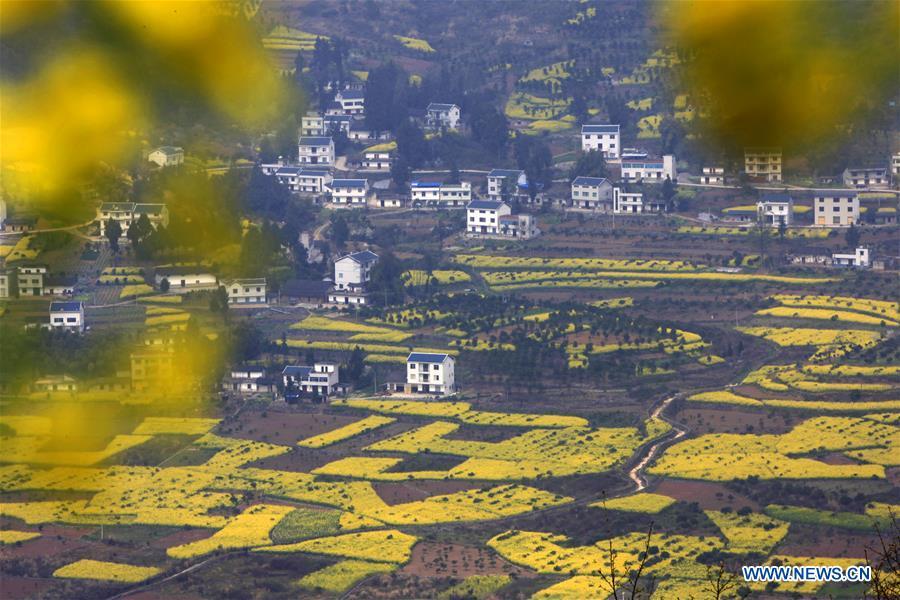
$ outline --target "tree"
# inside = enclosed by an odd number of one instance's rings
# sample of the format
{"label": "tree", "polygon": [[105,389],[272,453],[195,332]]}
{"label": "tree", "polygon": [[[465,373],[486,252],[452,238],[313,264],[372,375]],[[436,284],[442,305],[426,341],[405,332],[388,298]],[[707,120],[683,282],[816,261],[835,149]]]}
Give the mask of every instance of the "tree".
{"label": "tree", "polygon": [[411,170],[408,162],[405,156],[398,155],[391,166],[391,179],[397,189],[405,189],[411,178]]}
{"label": "tree", "polygon": [[780,219],[778,225],[778,233],[780,241],[784,241],[787,231],[787,227],[785,219]]}
{"label": "tree", "polygon": [[662,185],[662,195],[666,212],[673,210],[674,200],[677,192],[675,183],[667,176]]}
{"label": "tree", "polygon": [[348,360],[346,371],[347,378],[351,383],[358,384],[362,377],[365,369],[364,360],[364,354],[362,350],[359,346],[355,346]]}
{"label": "tree", "polygon": [[488,103],[476,104],[473,108],[470,122],[471,126],[473,139],[483,147],[486,151],[495,156],[500,157],[504,155],[509,139],[508,121],[504,115]]}
{"label": "tree", "polygon": [[849,228],[845,231],[845,240],[847,244],[851,248],[857,248],[859,244],[861,235],[859,229],[854,225],[856,224],[851,224]]}
{"label": "tree", "polygon": [[333,214],[331,218],[331,236],[333,241],[339,248],[343,248],[349,238],[349,227],[346,220],[343,215],[335,215]]}
{"label": "tree", "polygon": [[119,249],[119,240],[122,234],[122,228],[117,220],[111,218],[106,222],[105,232],[111,249],[113,253],[118,253]]}
{"label": "tree", "polygon": [[595,150],[579,154],[578,158],[569,173],[569,177],[573,180],[580,176],[604,178],[608,176],[608,172],[604,154],[600,151]]}
{"label": "tree", "polygon": [[227,290],[224,286],[220,286],[212,292],[209,304],[210,312],[221,314],[224,322],[228,323],[228,309],[229,307]]}
{"label": "tree", "polygon": [[392,252],[383,252],[376,266],[372,269],[369,287],[370,295],[374,303],[378,303],[385,306],[403,302],[405,290],[401,277],[404,270],[401,263]]}
{"label": "tree", "polygon": [[889,510],[889,521],[887,531],[883,531],[881,526],[876,523],[875,527],[878,539],[878,546],[865,546],[864,553],[866,565],[872,568],[872,577],[869,587],[866,591],[865,598],[872,598],[876,600],[897,600],[900,596],[900,551],[900,527],[893,512]]}
{"label": "tree", "polygon": [[170,283],[168,279],[169,278],[163,278],[160,283],[160,290],[164,293],[168,292],[170,289]]}
{"label": "tree", "polygon": [[734,597],[730,592],[737,588],[739,582],[735,571],[727,566],[723,560],[715,565],[708,565],[706,569],[706,590],[710,595],[713,600],[723,600]]}
{"label": "tree", "polygon": [[416,124],[409,120],[404,120],[400,125],[397,131],[397,153],[398,159],[403,158],[410,167],[414,169],[419,167],[429,160],[430,152],[429,146],[422,130]]}
{"label": "tree", "polygon": [[241,321],[231,330],[231,339],[232,345],[231,350],[232,360],[236,362],[243,362],[257,358],[262,352],[265,345],[265,337],[257,326],[252,321]]}

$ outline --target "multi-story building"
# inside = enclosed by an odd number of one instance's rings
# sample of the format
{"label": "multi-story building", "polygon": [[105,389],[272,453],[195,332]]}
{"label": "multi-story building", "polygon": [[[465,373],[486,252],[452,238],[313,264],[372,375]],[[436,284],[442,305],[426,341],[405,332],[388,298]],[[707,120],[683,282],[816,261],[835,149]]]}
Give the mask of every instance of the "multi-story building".
{"label": "multi-story building", "polygon": [[499,222],[498,236],[502,237],[526,240],[531,239],[539,235],[540,231],[536,228],[536,219],[530,214],[521,213],[514,215],[500,215]]}
{"label": "multi-story building", "polygon": [[723,185],[725,182],[724,167],[712,166],[703,166],[700,178],[700,183],[710,185]]}
{"label": "multi-story building", "polygon": [[393,157],[393,150],[389,148],[381,149],[376,146],[365,150],[363,153],[363,159],[361,165],[362,170],[380,172],[389,172],[391,168]]}
{"label": "multi-story building", "polygon": [[324,116],[324,136],[332,137],[340,133],[350,136],[352,128],[356,121],[352,116],[341,114],[337,115],[328,115]]}
{"label": "multi-story building", "polygon": [[321,401],[326,401],[339,390],[339,366],[334,363],[316,363],[312,366],[287,365],[283,370],[282,374],[285,398],[289,402],[294,402],[300,399],[305,398]]}
{"label": "multi-story building", "polygon": [[78,282],[77,276],[56,275],[48,276],[44,281],[44,285],[43,294],[53,296],[70,296],[74,294],[75,288]]}
{"label": "multi-story building", "polygon": [[418,352],[413,352],[408,355],[407,362],[407,386],[410,392],[443,395],[453,393],[455,389],[455,361],[453,357],[447,354]]}
{"label": "multi-story building", "polygon": [[579,176],[571,184],[571,207],[575,209],[596,211],[606,213],[613,212],[614,193],[612,184],[606,178]]}
{"label": "multi-story building", "polygon": [[674,183],[677,179],[677,174],[676,161],[674,155],[665,155],[660,159],[647,159],[636,161],[623,161],[621,164],[621,176],[624,181],[633,182],[649,181],[662,182],[666,179],[670,179]]}
{"label": "multi-story building", "polygon": [[437,130],[444,129],[457,129],[460,121],[460,109],[457,105],[453,104],[430,103],[426,110],[426,123],[429,128]]}
{"label": "multi-story building", "polygon": [[413,206],[433,206],[443,208],[464,208],[472,199],[471,185],[469,182],[449,183],[413,181],[410,185],[410,198]]}
{"label": "multi-story building", "polygon": [[514,199],[522,199],[528,197],[528,189],[529,183],[526,175],[523,170],[506,169],[492,169],[487,176],[488,190],[487,189],[488,197],[492,200],[501,201],[505,202]]}
{"label": "multi-story building", "polygon": [[333,141],[331,137],[317,136],[311,137],[301,137],[299,140],[298,151],[299,163],[303,166],[315,165],[322,166],[333,166],[335,161],[335,150]]}
{"label": "multi-story building", "polygon": [[321,114],[315,111],[309,111],[301,119],[301,136],[306,137],[321,137],[326,135],[326,132],[324,118]]}
{"label": "multi-story building", "polygon": [[754,178],[762,179],[769,182],[778,182],[782,181],[782,152],[780,148],[746,148],[744,152],[745,158],[745,172],[749,177]]}
{"label": "multi-story building", "polygon": [[17,293],[19,297],[28,296],[41,296],[44,292],[44,281],[48,273],[48,269],[47,265],[36,263],[19,263],[16,269],[17,273],[16,278]]}
{"label": "multi-story building", "polygon": [[378,255],[370,251],[367,250],[346,255],[334,261],[334,288],[329,292],[328,299],[331,303],[341,304],[364,305],[368,303],[368,295],[365,288],[371,279],[371,271],[378,261]]}
{"label": "multi-story building", "polygon": [[859,222],[860,216],[860,204],[856,192],[829,190],[823,190],[814,192],[814,209],[813,224],[817,226],[832,227],[848,227]]}
{"label": "multi-story building", "polygon": [[245,307],[265,305],[267,303],[266,278],[246,278],[242,279],[225,280],[221,283],[226,289],[228,296],[228,304],[237,307]]}
{"label": "multi-story building", "polygon": [[278,181],[292,192],[297,194],[312,195],[323,194],[333,178],[330,171],[325,169],[274,164],[262,164],[261,169],[266,175],[275,176]]}
{"label": "multi-story building", "polygon": [[0,298],[10,298],[16,296],[16,283],[17,272],[15,268],[10,268],[0,267]]}
{"label": "multi-story building", "polygon": [[832,253],[832,265],[840,267],[867,268],[871,266],[872,258],[869,247],[857,247],[853,253]]}
{"label": "multi-story building", "polygon": [[342,90],[336,94],[334,100],[340,105],[341,109],[345,115],[363,115],[365,112],[365,92],[360,90]]}
{"label": "multi-story building", "polygon": [[151,151],[148,155],[148,161],[156,164],[161,167],[173,166],[183,164],[184,160],[184,152],[181,147],[167,146],[161,146]]}
{"label": "multi-story building", "polygon": [[338,207],[364,208],[367,204],[367,197],[369,193],[368,179],[334,179],[329,186],[331,197],[331,203]]}
{"label": "multi-story building", "polygon": [[665,211],[665,203],[660,194],[650,186],[645,187],[647,188],[635,189],[624,187],[616,187],[613,191],[613,213],[618,214],[653,214],[660,213]]}
{"label": "multi-story building", "polygon": [[793,225],[793,200],[789,193],[765,193],[757,203],[757,221],[761,224],[774,227],[779,227],[782,223],[786,226]]}
{"label": "multi-story building", "polygon": [[122,232],[122,237],[126,236],[131,224],[140,219],[145,213],[153,227],[168,226],[169,220],[169,213],[166,204],[154,203],[102,203],[98,209],[96,219],[99,223],[101,237],[105,237],[107,225],[110,219],[118,222]]}
{"label": "multi-story building", "polygon": [[886,168],[846,168],[842,174],[843,186],[859,189],[886,189],[889,185],[888,173]]}
{"label": "multi-story building", "polygon": [[893,177],[895,181],[900,179],[900,152],[892,154],[891,161],[891,172]]}
{"label": "multi-story building", "polygon": [[193,291],[212,290],[218,288],[218,280],[216,276],[202,267],[196,266],[165,266],[154,269],[154,281],[157,287],[161,286],[164,280],[168,281],[170,291],[176,293],[185,293]]}
{"label": "multi-story building", "polygon": [[500,225],[500,216],[511,215],[511,209],[506,203],[496,200],[473,200],[467,206],[466,230],[468,234],[486,234],[495,235],[499,233]]}
{"label": "multi-story building", "polygon": [[66,302],[51,302],[49,310],[49,324],[50,328],[56,328],[79,332],[83,332],[85,328],[84,309],[83,303],[79,301],[70,301]]}
{"label": "multi-story building", "polygon": [[266,370],[262,367],[247,365],[240,365],[231,368],[229,376],[224,379],[222,389],[228,391],[235,392],[242,395],[249,395],[276,391],[275,381],[266,375]]}
{"label": "multi-story building", "polygon": [[582,125],[581,136],[581,146],[583,152],[598,151],[602,152],[607,159],[617,160],[620,156],[621,145],[620,132],[620,125],[616,124],[586,124]]}

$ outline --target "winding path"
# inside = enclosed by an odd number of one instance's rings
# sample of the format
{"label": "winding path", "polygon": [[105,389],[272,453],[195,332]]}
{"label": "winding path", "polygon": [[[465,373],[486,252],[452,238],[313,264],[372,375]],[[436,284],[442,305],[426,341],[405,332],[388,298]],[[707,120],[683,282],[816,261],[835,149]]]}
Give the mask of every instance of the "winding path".
{"label": "winding path", "polygon": [[651,414],[651,418],[658,418],[669,424],[675,432],[673,436],[666,435],[662,437],[646,447],[646,453],[639,461],[628,473],[630,479],[634,482],[636,487],[634,493],[640,492],[647,488],[647,484],[643,472],[649,463],[656,457],[663,446],[671,444],[686,435],[687,430],[675,422],[668,419],[662,414],[668,407],[678,396],[674,395],[667,398],[656,407]]}

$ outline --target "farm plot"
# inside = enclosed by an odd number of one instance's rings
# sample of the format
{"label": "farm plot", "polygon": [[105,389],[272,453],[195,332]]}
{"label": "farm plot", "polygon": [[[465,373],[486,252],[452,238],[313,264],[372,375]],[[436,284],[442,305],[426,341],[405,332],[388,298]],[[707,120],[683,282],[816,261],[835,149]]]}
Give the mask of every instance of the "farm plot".
{"label": "farm plot", "polygon": [[447,285],[471,281],[470,275],[464,271],[458,270],[434,270],[429,273],[425,270],[406,270],[402,275],[401,278],[405,286],[410,287],[425,286],[431,279],[439,285]]}
{"label": "farm plot", "polygon": [[810,361],[817,362],[831,360],[855,351],[876,345],[883,338],[878,331],[843,329],[823,329],[780,327],[737,327],[736,329],[746,334],[763,338],[781,346],[812,346],[817,348],[816,352],[810,356]]}
{"label": "farm plot", "polygon": [[[798,367],[794,365],[769,365],[756,370],[747,375],[742,383],[747,384],[754,384],[765,390],[783,392],[793,389],[810,393],[863,392],[883,392],[897,389],[895,385],[886,381],[875,381],[861,372],[851,376],[842,373],[838,366],[822,365],[809,365]],[[870,367],[869,372],[876,376],[880,372],[882,377],[891,377],[895,370],[885,366],[880,371]],[[819,369],[808,370],[813,367],[824,367]]]}

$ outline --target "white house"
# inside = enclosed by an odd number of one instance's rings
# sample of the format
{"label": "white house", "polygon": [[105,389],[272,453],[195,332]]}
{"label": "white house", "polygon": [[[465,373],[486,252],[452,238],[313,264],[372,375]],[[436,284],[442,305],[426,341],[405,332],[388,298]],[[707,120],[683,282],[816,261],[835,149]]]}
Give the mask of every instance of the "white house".
{"label": "white house", "polygon": [[301,136],[308,137],[316,137],[325,136],[326,132],[324,118],[321,114],[315,111],[309,111],[301,119]]}
{"label": "white house", "polygon": [[488,195],[491,200],[502,201],[504,202],[516,198],[527,198],[529,182],[525,173],[523,170],[506,169],[493,169],[487,174],[488,191]]}
{"label": "white house", "polygon": [[299,162],[302,166],[314,165],[323,166],[333,166],[335,159],[335,150],[333,141],[331,137],[316,136],[314,137],[301,137],[299,140],[298,152]]}
{"label": "white house", "polygon": [[371,279],[371,272],[378,260],[378,256],[373,252],[367,250],[346,255],[334,261],[334,287],[329,293],[329,302],[337,304],[363,305],[368,303],[368,295],[366,291],[366,286]]}
{"label": "white house", "polygon": [[338,207],[362,208],[366,206],[369,187],[367,179],[334,179],[328,187],[331,194],[331,203]]}
{"label": "white house", "polygon": [[463,208],[472,200],[471,183],[467,182],[451,183],[427,182],[413,181],[410,185],[410,198],[414,206],[435,206],[441,208]]}
{"label": "white house", "polygon": [[531,239],[539,235],[540,231],[536,228],[536,220],[531,214],[503,215],[499,216],[499,225],[498,236],[517,239]]}
{"label": "white house", "polygon": [[349,137],[350,136],[352,127],[355,121],[354,117],[343,114],[335,115],[326,115],[323,117],[324,125],[324,136],[333,136],[339,133],[343,133]]}
{"label": "white house", "polygon": [[625,187],[616,187],[613,191],[613,213],[618,214],[653,214],[665,212],[665,203],[660,193],[651,186],[640,189],[632,189]]}
{"label": "white house", "polygon": [[703,166],[700,178],[700,183],[711,185],[723,185],[725,182],[724,167],[714,166]]}
{"label": "white house", "polygon": [[426,110],[426,122],[429,127],[436,130],[443,129],[458,129],[460,118],[460,108],[454,104],[430,103]]}
{"label": "white house", "polygon": [[757,221],[767,226],[778,227],[782,222],[786,226],[791,226],[793,223],[793,201],[790,194],[782,193],[768,193],[763,195],[757,203]]}
{"label": "white house", "polygon": [[365,92],[360,90],[342,90],[336,94],[334,100],[339,104],[344,114],[349,115],[363,115],[365,112]]}
{"label": "white house", "polygon": [[582,125],[581,136],[581,147],[583,152],[598,151],[603,153],[606,158],[611,159],[619,159],[621,147],[620,132],[620,126],[617,124],[586,124]]}
{"label": "white house", "polygon": [[744,154],[745,158],[745,172],[749,177],[754,178],[762,179],[768,182],[778,182],[782,181],[782,152],[780,148],[745,148]]}
{"label": "white house", "polygon": [[606,178],[579,176],[571,184],[571,205],[572,209],[591,210],[608,213],[613,211],[614,193],[612,184]]}
{"label": "white house", "polygon": [[889,182],[888,173],[886,168],[846,168],[842,174],[843,186],[860,189],[885,189],[889,187]]}
{"label": "white house", "polygon": [[17,265],[16,283],[19,296],[41,296],[44,292],[44,279],[46,278],[48,271],[47,265],[36,263],[26,263]]}
{"label": "white house", "polygon": [[362,170],[378,172],[389,172],[391,168],[393,156],[393,149],[380,149],[376,146],[368,149],[363,152],[363,159],[361,165]]}
{"label": "white house", "polygon": [[333,178],[330,172],[326,169],[272,164],[263,164],[260,169],[267,175],[276,177],[279,182],[295,194],[321,194],[325,192],[326,186],[330,184]]}
{"label": "white house", "polygon": [[869,248],[865,247],[857,247],[854,253],[832,253],[832,266],[838,266],[860,268],[868,268],[871,264],[871,257]]}
{"label": "white house", "polygon": [[900,152],[892,154],[891,161],[891,172],[895,180],[900,176]]}
{"label": "white house", "polygon": [[224,280],[222,284],[226,289],[228,296],[228,301],[229,305],[237,307],[245,307],[265,305],[267,301],[266,278],[249,278],[245,279]]}
{"label": "white house", "polygon": [[49,324],[50,328],[59,328],[72,331],[83,332],[85,328],[84,309],[83,303],[79,301],[65,301],[61,302],[51,302],[49,310]]}
{"label": "white house", "polygon": [[99,223],[101,237],[105,237],[107,224],[110,219],[117,221],[121,227],[122,237],[126,236],[130,225],[142,217],[145,213],[153,227],[168,226],[169,220],[169,214],[166,204],[156,203],[138,203],[122,202],[120,203],[102,203],[98,209],[96,219]]}
{"label": "white house", "polygon": [[440,394],[449,394],[455,392],[455,361],[453,357],[447,354],[416,352],[411,352],[407,359],[407,386],[412,393]]}
{"label": "white house", "polygon": [[467,206],[466,230],[468,234],[498,234],[500,226],[500,217],[504,215],[511,215],[511,208],[506,203],[496,200],[473,200]]}
{"label": "white house", "polygon": [[282,372],[285,400],[294,401],[304,397],[325,401],[332,395],[338,391],[339,385],[339,366],[334,363],[316,363],[312,366],[302,366],[290,365],[285,367]]}
{"label": "white house", "polygon": [[636,161],[623,161],[621,165],[621,176],[623,180],[631,182],[652,181],[661,182],[668,178],[674,182],[677,180],[677,172],[675,159],[674,155],[665,155],[660,159],[648,159]]}
{"label": "white house", "polygon": [[148,161],[156,164],[161,167],[165,167],[179,165],[184,162],[184,153],[182,148],[171,146],[161,146],[151,151],[148,155]]}
{"label": "white house", "polygon": [[218,288],[218,280],[216,276],[207,270],[199,266],[167,266],[165,267],[157,267],[154,271],[154,281],[157,288],[161,285],[163,280],[167,280],[169,284],[169,291],[177,293],[186,293],[191,291],[212,290]]}
{"label": "white house", "polygon": [[267,376],[264,367],[241,365],[231,368],[229,377],[225,379],[222,386],[224,390],[236,392],[240,394],[255,394],[275,391],[276,387],[274,381]]}
{"label": "white house", "polygon": [[859,222],[860,214],[860,203],[856,192],[846,191],[824,190],[814,192],[813,221],[814,226],[833,227],[848,227]]}
{"label": "white house", "polygon": [[17,272],[15,268],[5,268],[0,265],[0,298],[8,298],[12,297],[15,290],[13,286],[13,278],[17,277]]}
{"label": "white house", "polygon": [[78,282],[77,276],[71,276],[58,275],[47,277],[44,282],[44,287],[43,291],[44,295],[59,296],[70,296],[74,294],[75,288]]}

